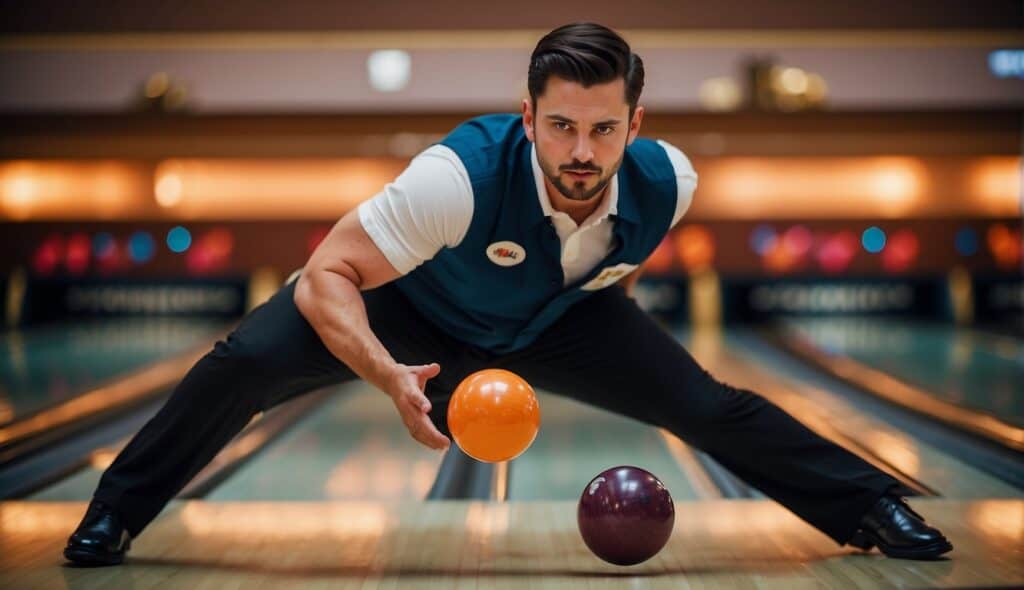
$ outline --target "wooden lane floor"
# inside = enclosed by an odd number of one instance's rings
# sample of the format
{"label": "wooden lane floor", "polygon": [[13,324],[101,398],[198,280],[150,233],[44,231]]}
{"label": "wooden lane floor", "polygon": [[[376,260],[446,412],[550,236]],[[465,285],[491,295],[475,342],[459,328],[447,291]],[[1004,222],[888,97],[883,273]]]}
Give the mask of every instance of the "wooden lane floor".
{"label": "wooden lane floor", "polygon": [[511,463],[508,498],[512,500],[576,500],[590,480],[605,469],[624,464],[641,467],[657,475],[669,490],[676,501],[717,498],[722,496],[697,460],[692,449],[677,439],[645,424],[559,396],[544,392],[537,392],[542,414],[542,426],[530,448]]}
{"label": "wooden lane floor", "polygon": [[404,428],[391,400],[382,392],[362,381],[355,381],[338,386],[334,395],[329,401],[292,426],[286,434],[265,449],[204,497],[211,501],[265,500],[269,501],[362,500],[392,501],[424,499],[434,482],[444,454],[418,444]]}
{"label": "wooden lane floor", "polygon": [[605,564],[589,553],[576,530],[574,501],[492,503],[463,501],[388,503],[362,502],[177,502],[138,539],[124,566],[94,569],[65,566],[59,551],[85,508],[85,503],[6,502],[0,505],[0,588],[123,588],[471,588],[840,588],[1007,587],[1024,583],[1024,500],[960,501],[916,498],[913,506],[948,534],[956,548],[945,560],[928,562],[888,559],[876,552],[865,554],[842,548],[776,504],[765,500],[708,500],[677,503],[676,527],[667,547],[651,561],[627,568]]}
{"label": "wooden lane floor", "polygon": [[138,372],[148,365],[184,354],[206,342],[212,345],[213,339],[226,329],[227,324],[219,320],[188,318],[123,318],[56,323],[24,329],[10,329],[0,333],[0,426],[31,415],[109,383],[117,378]]}
{"label": "wooden lane floor", "polygon": [[[436,477],[443,455],[420,445],[403,428],[391,402],[384,394],[361,380],[334,387],[331,398],[299,421],[203,497],[208,500],[240,501],[245,500],[366,500],[391,501],[421,499],[425,497]],[[88,466],[24,499],[36,501],[83,501],[91,498],[103,472],[127,442],[127,438],[116,444],[95,452]],[[248,443],[235,439],[244,447]]]}
{"label": "wooden lane floor", "polygon": [[782,329],[786,337],[799,337],[824,350],[847,357],[906,382],[919,386],[940,400],[992,416],[1011,425],[1024,428],[1024,342],[1007,336],[992,335],[970,329],[934,323],[886,320],[867,318],[835,319],[808,318],[784,322]]}
{"label": "wooden lane floor", "polygon": [[950,455],[866,412],[860,410],[834,392],[818,378],[805,380],[814,374],[805,368],[796,374],[743,342],[749,339],[737,338],[735,334],[708,331],[692,333],[685,343],[688,349],[702,365],[718,378],[739,387],[749,388],[765,397],[826,438],[843,445],[884,469],[900,472],[928,486],[932,491],[944,497],[962,500],[999,498],[1024,499],[1024,491],[988,474],[977,467]]}

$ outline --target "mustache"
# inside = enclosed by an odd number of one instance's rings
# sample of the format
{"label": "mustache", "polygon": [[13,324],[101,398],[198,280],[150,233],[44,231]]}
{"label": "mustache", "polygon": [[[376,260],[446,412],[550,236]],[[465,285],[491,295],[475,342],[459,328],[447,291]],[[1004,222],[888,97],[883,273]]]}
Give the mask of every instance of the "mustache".
{"label": "mustache", "polygon": [[559,171],[567,171],[590,172],[601,173],[601,168],[588,164],[575,162],[568,165],[559,166]]}

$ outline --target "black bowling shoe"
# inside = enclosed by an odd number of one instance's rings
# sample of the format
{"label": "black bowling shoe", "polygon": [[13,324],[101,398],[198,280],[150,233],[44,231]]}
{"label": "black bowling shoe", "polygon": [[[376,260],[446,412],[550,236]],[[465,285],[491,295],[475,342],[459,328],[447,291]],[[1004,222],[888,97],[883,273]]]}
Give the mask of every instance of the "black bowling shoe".
{"label": "black bowling shoe", "polygon": [[902,498],[884,494],[861,519],[860,528],[847,543],[864,551],[876,546],[888,557],[924,560],[934,559],[954,548],[941,532],[925,523],[923,517],[911,509]]}
{"label": "black bowling shoe", "polygon": [[70,537],[63,555],[70,561],[80,565],[95,566],[116,565],[123,562],[126,551],[130,548],[131,538],[114,509],[110,505],[94,500],[90,504],[85,516],[76,530]]}

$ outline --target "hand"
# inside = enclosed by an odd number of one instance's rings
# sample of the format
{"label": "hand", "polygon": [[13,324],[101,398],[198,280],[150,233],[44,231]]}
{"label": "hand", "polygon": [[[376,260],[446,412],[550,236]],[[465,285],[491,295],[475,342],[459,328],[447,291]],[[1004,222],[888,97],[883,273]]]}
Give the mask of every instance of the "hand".
{"label": "hand", "polygon": [[396,373],[388,392],[402,418],[403,422],[413,438],[428,448],[445,451],[450,445],[449,439],[439,432],[428,415],[433,405],[423,393],[426,382],[440,373],[440,366],[434,362],[428,365],[411,366],[398,364]]}

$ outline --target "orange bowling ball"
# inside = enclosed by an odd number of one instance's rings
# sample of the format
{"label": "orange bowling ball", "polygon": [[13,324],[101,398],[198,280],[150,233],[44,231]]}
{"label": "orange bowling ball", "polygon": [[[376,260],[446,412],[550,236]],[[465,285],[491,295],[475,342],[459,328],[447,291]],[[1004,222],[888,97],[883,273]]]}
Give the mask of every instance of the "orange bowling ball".
{"label": "orange bowling ball", "polygon": [[540,427],[540,408],[533,389],[525,380],[511,372],[499,369],[485,369],[469,375],[457,387],[449,403],[447,416],[449,428],[455,441],[464,452],[479,461],[496,462],[511,460],[526,450],[533,441]]}

